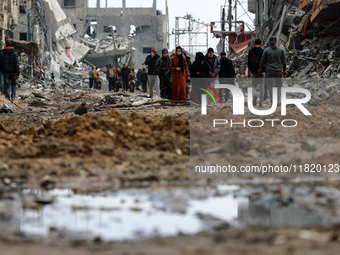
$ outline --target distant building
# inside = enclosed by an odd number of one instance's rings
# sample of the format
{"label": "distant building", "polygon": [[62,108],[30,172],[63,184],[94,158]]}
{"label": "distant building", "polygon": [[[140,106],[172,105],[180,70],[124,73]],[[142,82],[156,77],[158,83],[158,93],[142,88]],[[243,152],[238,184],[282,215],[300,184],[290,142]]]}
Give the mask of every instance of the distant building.
{"label": "distant building", "polygon": [[11,38],[13,37],[13,31],[15,27],[18,23],[18,2],[20,1],[14,0],[4,0],[0,1],[0,48],[4,48],[3,47],[5,43],[5,37],[7,36]]}
{"label": "distant building", "polygon": [[[153,6],[145,8],[135,7],[131,8],[126,6],[126,0],[122,0],[122,5],[119,7],[114,7],[108,6],[108,0],[96,0],[94,6],[89,6],[89,1],[79,0],[57,0],[61,7],[70,20],[77,32],[72,37],[76,39],[79,37],[83,38],[85,34],[99,39],[103,39],[109,36],[113,32],[107,27],[114,26],[115,37],[131,38],[134,42],[130,45],[134,48],[134,53],[132,56],[129,64],[133,65],[137,68],[141,68],[147,55],[151,53],[151,49],[155,46],[159,51],[163,48],[169,46],[168,38],[169,34],[168,27],[168,7],[166,7],[166,14],[162,14],[161,10],[157,10],[156,4],[156,0],[153,0]],[[16,30],[14,38],[18,40],[24,40],[27,32],[27,16],[20,17],[20,24]],[[27,8],[30,8],[30,1],[23,1],[27,3]],[[115,64],[113,58],[111,63]],[[111,60],[107,58],[105,62]],[[51,2],[56,0],[48,0]],[[21,7],[20,11],[23,11]]]}

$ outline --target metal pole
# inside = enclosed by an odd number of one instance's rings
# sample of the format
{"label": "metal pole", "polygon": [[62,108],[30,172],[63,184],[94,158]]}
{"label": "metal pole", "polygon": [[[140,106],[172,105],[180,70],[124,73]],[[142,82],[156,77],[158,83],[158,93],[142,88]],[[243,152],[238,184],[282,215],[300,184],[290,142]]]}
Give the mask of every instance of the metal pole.
{"label": "metal pole", "polygon": [[[229,32],[233,31],[232,30],[232,0],[229,0],[229,7],[228,14],[229,28]],[[229,52],[231,52],[231,48],[228,40],[229,50]]]}
{"label": "metal pole", "polygon": [[231,24],[232,20],[232,0],[229,0],[229,7],[228,14],[229,28],[229,32],[233,31],[232,30],[232,22]]}
{"label": "metal pole", "polygon": [[[225,31],[225,6],[223,6],[222,11],[222,32]],[[223,45],[221,46],[223,47],[222,50],[224,53],[225,49],[225,36],[222,34]]]}
{"label": "metal pole", "polygon": [[[29,11],[27,14],[27,41],[31,42],[31,14]],[[32,75],[32,60],[31,55],[28,55],[28,63],[29,67],[28,70],[31,75]]]}
{"label": "metal pole", "polygon": [[[235,0],[235,21],[236,23],[237,21],[237,0]],[[235,26],[236,26],[236,24],[235,22]]]}
{"label": "metal pole", "polygon": [[206,47],[207,45],[206,49],[207,49],[209,44],[208,39],[209,30],[209,26],[207,24],[206,28],[207,27],[206,41]]}
{"label": "metal pole", "polygon": [[191,21],[189,17],[188,24],[188,29],[189,43],[189,56],[192,52],[191,45],[192,44],[191,39]]}
{"label": "metal pole", "polygon": [[176,21],[175,19],[175,47],[179,46],[179,17],[175,17]]}

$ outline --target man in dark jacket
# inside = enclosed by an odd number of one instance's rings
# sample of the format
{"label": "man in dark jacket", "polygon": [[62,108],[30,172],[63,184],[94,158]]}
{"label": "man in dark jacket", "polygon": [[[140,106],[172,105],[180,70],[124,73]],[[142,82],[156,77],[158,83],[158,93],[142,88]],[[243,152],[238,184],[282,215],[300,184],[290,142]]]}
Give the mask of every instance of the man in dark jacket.
{"label": "man in dark jacket", "polygon": [[152,51],[152,52],[153,53],[146,57],[145,64],[146,65],[148,66],[148,74],[149,88],[150,98],[153,98],[153,92],[154,86],[156,89],[156,96],[160,97],[159,81],[157,72],[156,65],[157,62],[160,57],[158,54],[158,50],[154,48]]}
{"label": "man in dark jacket", "polygon": [[161,97],[165,99],[171,99],[172,95],[172,85],[170,80],[171,76],[170,63],[170,58],[168,55],[168,51],[166,48],[162,49],[162,57],[157,60],[156,66],[160,81],[160,89]]}
{"label": "man in dark jacket", "polygon": [[148,78],[148,74],[145,68],[143,68],[141,74],[142,91],[143,92],[147,92],[147,86]]}
{"label": "man in dark jacket", "polygon": [[260,67],[260,63],[263,53],[263,49],[261,48],[262,44],[262,42],[260,39],[256,39],[255,42],[255,47],[254,47],[249,51],[248,56],[248,78],[252,78],[253,103],[253,107],[254,106],[256,105],[257,97],[257,88],[259,84],[260,90],[260,94],[259,107],[261,108],[263,107],[262,103],[264,99],[264,91],[265,87],[264,82],[264,75],[262,71],[262,73],[258,73],[258,71]]}
{"label": "man in dark jacket", "polygon": [[287,76],[286,66],[286,62],[284,50],[280,48],[276,45],[276,37],[271,37],[269,40],[269,46],[264,50],[263,55],[261,59],[260,66],[258,73],[262,73],[263,68],[266,67],[265,72],[266,84],[270,94],[271,103],[273,103],[273,89],[275,86],[278,90],[278,101],[282,100],[281,99],[282,78]]}
{"label": "man in dark jacket", "polygon": [[123,92],[128,92],[129,84],[129,76],[130,70],[125,63],[123,67],[121,70],[121,74],[123,86]]}
{"label": "man in dark jacket", "polygon": [[220,64],[217,57],[214,53],[214,52],[213,48],[209,48],[208,51],[208,52],[205,57],[205,59],[209,66],[210,73],[209,77],[214,79],[215,80],[216,80],[220,69]]}
{"label": "man in dark jacket", "polygon": [[[0,57],[0,71],[3,75],[4,83],[4,90],[5,96],[9,99],[10,99],[14,100],[16,95],[16,80],[19,76],[20,73],[19,68],[18,56],[16,52],[14,50],[10,41],[6,41],[6,46],[3,51]],[[9,92],[10,88],[10,84],[12,86],[12,90],[11,97]]]}
{"label": "man in dark jacket", "polygon": [[[222,84],[234,85],[235,71],[231,60],[226,57],[226,53],[225,52],[221,52],[220,55],[221,57],[220,62],[219,79],[219,83]],[[229,92],[231,92],[227,89],[220,89],[219,92],[220,97],[225,99],[223,100],[226,102],[227,102],[229,98]]]}
{"label": "man in dark jacket", "polygon": [[215,87],[216,84],[218,84],[218,76],[220,69],[220,63],[217,56],[214,53],[214,52],[213,48],[210,48],[209,47],[208,52],[205,56],[205,60],[208,64],[209,68],[209,82],[212,87]]}

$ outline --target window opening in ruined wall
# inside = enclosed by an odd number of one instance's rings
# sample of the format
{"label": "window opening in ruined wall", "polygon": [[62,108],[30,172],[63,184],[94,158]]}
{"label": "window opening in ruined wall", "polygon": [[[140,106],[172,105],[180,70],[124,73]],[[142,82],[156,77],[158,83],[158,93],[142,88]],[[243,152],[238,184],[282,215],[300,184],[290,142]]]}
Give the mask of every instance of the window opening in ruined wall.
{"label": "window opening in ruined wall", "polygon": [[146,54],[150,54],[152,51],[152,47],[143,47],[143,53]]}
{"label": "window opening in ruined wall", "polygon": [[136,4],[136,1],[132,1],[126,0],[126,7],[129,8],[136,8],[140,7],[145,8],[152,8],[153,4],[153,0],[148,0],[138,1],[138,4]]}
{"label": "window opening in ruined wall", "polygon": [[76,5],[76,1],[74,0],[64,0],[64,7],[75,7]]}
{"label": "window opening in ruined wall", "polygon": [[122,0],[107,0],[107,4],[108,8],[120,8],[124,7],[122,5]]}
{"label": "window opening in ruined wall", "polygon": [[[111,26],[105,25],[104,26],[104,31],[105,33],[109,33],[110,35],[111,37],[112,35],[112,31],[110,27],[111,27]],[[116,33],[117,31],[116,30],[116,26],[112,26],[113,29],[113,32]]]}
{"label": "window opening in ruined wall", "polygon": [[27,41],[27,33],[25,32],[20,32],[19,39],[21,41]]}
{"label": "window opening in ruined wall", "polygon": [[[97,37],[96,36],[97,30],[97,24],[98,26],[97,20],[92,20],[91,19],[90,24],[88,28],[86,34],[93,38]],[[85,21],[88,22],[88,21],[89,20]]]}
{"label": "window opening in ruined wall", "polygon": [[25,0],[23,5],[22,1],[20,1],[19,9],[19,13],[26,13],[25,8],[26,7],[27,9],[27,5]]}
{"label": "window opening in ruined wall", "polygon": [[97,6],[97,1],[99,1],[99,4],[100,8],[106,8],[106,1],[107,3],[107,7],[110,8],[122,8],[122,0],[88,0],[88,7],[91,8],[96,8]]}
{"label": "window opening in ruined wall", "polygon": [[130,25],[130,30],[129,37],[135,37],[136,35],[136,26],[134,25]]}

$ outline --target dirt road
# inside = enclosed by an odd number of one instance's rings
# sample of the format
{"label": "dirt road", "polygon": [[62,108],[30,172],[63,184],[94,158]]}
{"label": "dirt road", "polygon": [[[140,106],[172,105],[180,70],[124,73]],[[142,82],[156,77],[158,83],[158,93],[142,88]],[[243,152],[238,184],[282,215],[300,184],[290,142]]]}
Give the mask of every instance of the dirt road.
{"label": "dirt road", "polygon": [[[196,121],[194,114],[190,120],[190,104],[159,103],[141,106],[128,106],[113,104],[103,100],[105,93],[82,90],[75,91],[69,90],[57,91],[47,90],[42,92],[49,100],[38,98],[32,95],[30,91],[18,91],[19,97],[29,96],[23,100],[19,99],[14,102],[23,109],[12,105],[14,113],[1,113],[0,136],[0,198],[15,193],[17,189],[28,188],[72,188],[75,192],[88,194],[104,190],[119,190],[127,188],[208,185],[216,181],[225,181],[239,183],[241,179],[280,179],[284,180],[311,176],[304,174],[291,176],[283,175],[275,176],[250,174],[230,176],[195,176],[190,173],[190,121]],[[132,242],[121,242],[109,243],[98,240],[77,241],[65,238],[52,238],[47,241],[38,238],[30,239],[25,235],[3,231],[0,235],[0,253],[8,255],[19,254],[95,254],[226,254],[337,254],[339,249],[339,229],[335,225],[320,229],[310,229],[304,233],[302,229],[254,227],[237,229],[212,230],[192,236],[181,236]],[[296,108],[289,109],[287,118],[296,118],[299,122],[299,126],[289,131],[283,128],[243,129],[230,129],[227,134],[228,145],[223,152],[234,165],[254,165],[268,162],[268,158],[275,158],[275,164],[303,163],[311,162],[320,164],[339,163],[340,155],[340,93],[325,101],[319,101],[317,105],[308,107],[314,117],[302,116]],[[313,175],[324,178],[315,182],[320,186],[339,188],[338,173]],[[312,139],[317,145],[317,151],[308,151],[301,149],[301,143]],[[84,102],[88,113],[80,116],[73,112]],[[223,109],[224,117],[231,118],[232,112],[230,107],[226,105]],[[221,139],[221,132],[211,134],[211,141]],[[0,104],[5,103],[11,105],[4,97],[0,95]],[[338,215],[339,204],[335,203],[335,215]],[[200,161],[199,153],[191,156]],[[209,148],[210,144],[204,144],[201,150]],[[278,118],[277,111],[269,118]],[[216,110],[216,116],[223,110]],[[213,113],[209,118],[215,118]]]}

